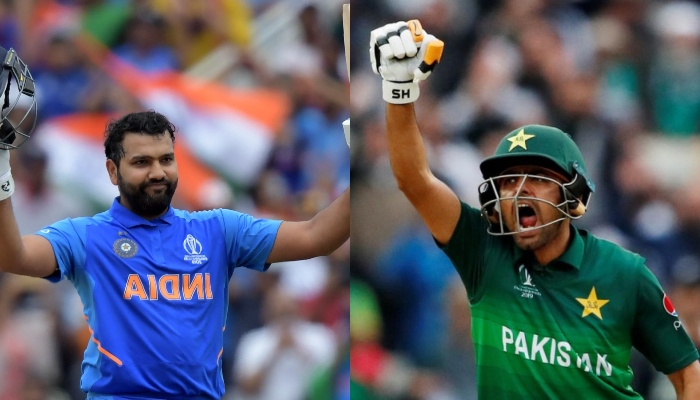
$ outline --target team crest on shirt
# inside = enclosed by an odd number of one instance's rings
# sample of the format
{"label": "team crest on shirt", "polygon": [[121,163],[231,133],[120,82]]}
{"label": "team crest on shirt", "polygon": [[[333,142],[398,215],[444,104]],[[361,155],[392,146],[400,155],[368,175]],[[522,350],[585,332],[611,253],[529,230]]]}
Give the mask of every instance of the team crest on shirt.
{"label": "team crest on shirt", "polygon": [[194,264],[201,264],[208,260],[207,256],[203,254],[203,247],[200,241],[190,234],[188,234],[183,242],[183,248],[188,254],[184,256],[184,261],[190,261]]}
{"label": "team crest on shirt", "polygon": [[113,247],[114,252],[120,257],[125,258],[131,258],[137,253],[138,249],[138,245],[132,240],[128,238],[119,238],[114,242]]}
{"label": "team crest on shirt", "polygon": [[578,302],[583,306],[582,319],[590,315],[595,315],[598,319],[603,320],[602,312],[601,311],[602,307],[606,305],[611,300],[607,299],[598,298],[595,287],[592,288],[587,298],[576,298],[577,302]]}

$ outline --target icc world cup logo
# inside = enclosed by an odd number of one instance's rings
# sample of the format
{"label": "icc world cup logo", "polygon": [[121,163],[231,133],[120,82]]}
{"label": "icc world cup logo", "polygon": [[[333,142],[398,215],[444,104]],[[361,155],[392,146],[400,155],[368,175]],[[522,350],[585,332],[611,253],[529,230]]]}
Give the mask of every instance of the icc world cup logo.
{"label": "icc world cup logo", "polygon": [[183,242],[183,246],[186,252],[191,255],[196,255],[201,254],[202,250],[202,246],[200,242],[196,238],[190,234],[188,234]]}
{"label": "icc world cup logo", "polygon": [[200,265],[208,260],[207,256],[202,254],[203,249],[200,241],[196,239],[192,234],[188,234],[183,242],[183,246],[184,250],[189,254],[184,257],[184,261],[190,261],[194,264]]}

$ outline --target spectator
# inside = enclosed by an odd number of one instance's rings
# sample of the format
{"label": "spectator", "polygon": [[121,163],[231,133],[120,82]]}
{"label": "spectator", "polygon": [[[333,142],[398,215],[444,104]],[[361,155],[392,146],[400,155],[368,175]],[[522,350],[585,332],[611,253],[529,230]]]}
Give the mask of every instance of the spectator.
{"label": "spectator", "polygon": [[236,356],[235,376],[238,383],[238,391],[233,398],[239,400],[274,399],[304,400],[312,374],[319,368],[326,368],[333,362],[337,349],[336,340],[332,331],[321,324],[310,323],[300,318],[297,303],[294,298],[279,290],[273,290],[267,293],[265,304],[266,326],[248,333],[241,339]]}

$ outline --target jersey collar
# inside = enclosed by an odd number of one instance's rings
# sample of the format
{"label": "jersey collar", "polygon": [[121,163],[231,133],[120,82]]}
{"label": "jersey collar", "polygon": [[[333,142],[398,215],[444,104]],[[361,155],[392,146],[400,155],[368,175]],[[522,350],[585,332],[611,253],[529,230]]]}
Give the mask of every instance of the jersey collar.
{"label": "jersey collar", "polygon": [[551,263],[564,263],[576,269],[580,270],[584,254],[584,242],[578,230],[572,225],[570,228],[570,233],[572,237],[569,245],[563,254]]}
{"label": "jersey collar", "polygon": [[[565,252],[553,261],[548,264],[554,266],[558,265],[562,263],[567,265],[579,271],[583,260],[585,246],[584,241],[578,230],[572,225],[570,228],[571,240]],[[534,256],[530,251],[526,252],[522,250],[513,242],[516,257],[516,265],[520,265],[524,262],[533,262]]]}
{"label": "jersey collar", "polygon": [[135,214],[119,203],[119,197],[116,197],[109,211],[110,215],[124,225],[125,227],[130,228],[141,225],[152,226],[156,226],[166,224],[171,224],[174,217],[174,212],[172,206],[169,206],[167,212],[160,217],[150,220],[145,219]]}

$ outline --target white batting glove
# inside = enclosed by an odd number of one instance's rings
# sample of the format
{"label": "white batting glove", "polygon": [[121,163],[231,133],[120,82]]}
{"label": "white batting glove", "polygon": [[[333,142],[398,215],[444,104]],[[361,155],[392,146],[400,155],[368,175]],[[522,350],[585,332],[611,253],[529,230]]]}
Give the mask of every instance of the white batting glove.
{"label": "white batting glove", "polygon": [[346,141],[346,142],[349,148],[350,146],[350,119],[346,119],[342,124]]}
{"label": "white batting glove", "polygon": [[10,150],[0,149],[0,201],[4,200],[10,197],[14,192],[14,181],[13,181],[10,169]]}
{"label": "white batting glove", "polygon": [[427,79],[441,58],[444,46],[443,42],[424,31],[418,20],[388,24],[371,32],[369,49],[371,62],[374,73],[383,76],[383,97],[386,102],[397,104],[403,104],[415,102],[420,94],[418,82]]}

